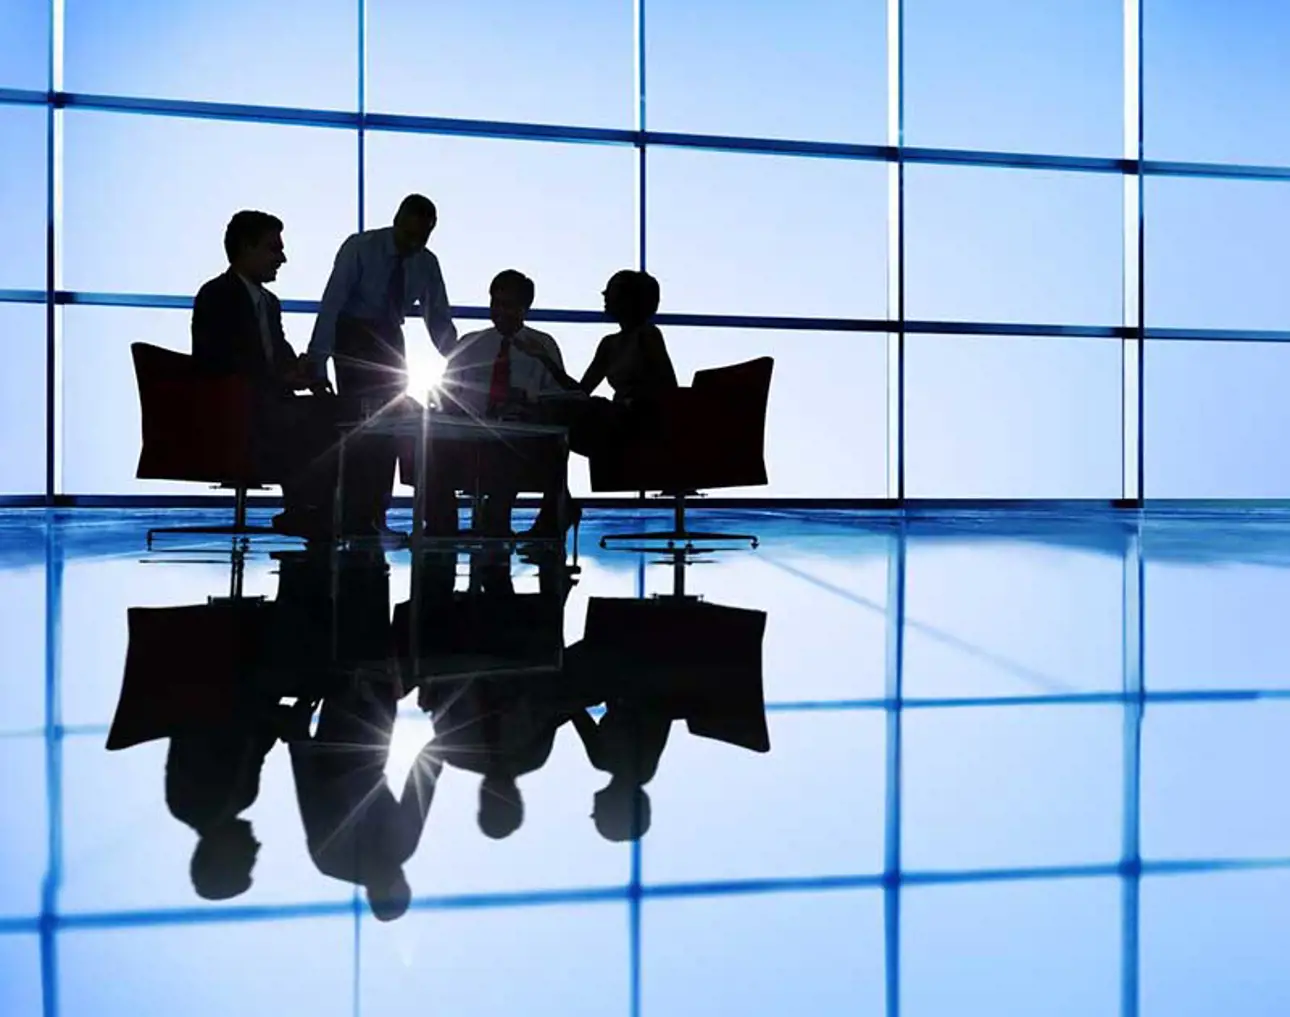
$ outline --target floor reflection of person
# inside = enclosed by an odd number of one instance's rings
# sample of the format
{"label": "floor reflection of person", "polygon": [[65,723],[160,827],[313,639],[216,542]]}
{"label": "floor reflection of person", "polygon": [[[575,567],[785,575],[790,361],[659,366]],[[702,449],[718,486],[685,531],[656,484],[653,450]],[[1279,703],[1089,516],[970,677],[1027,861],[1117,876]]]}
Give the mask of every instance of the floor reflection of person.
{"label": "floor reflection of person", "polygon": [[441,765],[433,753],[424,749],[413,764],[399,798],[395,797],[384,774],[398,701],[392,683],[360,680],[349,693],[324,698],[315,732],[310,740],[291,743],[292,765],[309,852],[317,868],[326,875],[363,887],[373,915],[384,922],[400,917],[410,905],[411,891],[402,868],[417,849],[432,800]]}
{"label": "floor reflection of person", "polygon": [[[542,768],[549,761],[557,731],[572,715],[570,704],[551,694],[550,683],[537,674],[513,678],[487,674],[448,680],[428,680],[422,687],[420,705],[433,719],[435,734],[432,750],[436,757],[451,766],[480,776],[478,826],[487,837],[503,840],[523,824],[524,806],[518,779]],[[545,555],[535,559],[539,567],[539,595],[517,596],[512,582],[510,554],[485,551],[472,555],[470,591],[465,594],[482,625],[474,630],[470,645],[455,648],[491,652],[496,658],[545,663],[551,642],[562,638],[560,626],[570,585],[567,567],[558,555]],[[423,622],[431,632],[450,601],[441,593],[428,599],[433,606]],[[535,602],[532,610],[522,610],[521,602]],[[545,677],[559,679],[558,670]]]}
{"label": "floor reflection of person", "polygon": [[644,787],[654,778],[670,732],[673,718],[648,704],[625,699],[611,699],[598,723],[584,710],[574,712],[572,719],[592,766],[610,775],[610,783],[595,793],[592,819],[603,838],[613,841],[638,840],[648,832],[652,818],[651,801]]}
{"label": "floor reflection of person", "polygon": [[[324,690],[314,733],[290,744],[298,802],[311,858],[322,873],[363,887],[373,914],[382,921],[397,918],[407,910],[412,896],[402,868],[417,848],[432,799],[441,764],[424,750],[414,764],[397,799],[390,788],[384,770],[402,689],[394,663],[389,616],[389,577],[384,555],[379,554],[342,556],[335,577],[319,558],[301,560],[291,585],[302,600],[325,601],[335,588],[334,630],[315,626],[314,632],[328,637],[332,654],[330,673],[319,678]],[[300,652],[306,659],[317,660],[321,654],[302,645]]]}
{"label": "floor reflection of person", "polygon": [[512,682],[482,676],[439,688],[422,699],[422,705],[432,716],[436,733],[432,747],[437,758],[458,769],[480,775],[477,821],[481,832],[493,839],[503,839],[514,833],[524,822],[524,805],[518,779],[541,769],[550,758],[558,729],[571,717],[573,712],[545,696],[528,694]]}
{"label": "floor reflection of person", "polygon": [[691,732],[759,752],[769,751],[762,686],[761,651],[765,613],[677,597],[653,599],[593,598],[589,604],[584,638],[564,652],[564,681],[571,692],[577,692],[586,706],[604,702],[604,713],[597,722],[583,708],[572,716],[591,765],[609,775],[609,783],[595,794],[593,818],[600,835],[612,841],[637,840],[651,828],[652,808],[646,786],[654,779],[674,721],[684,719]]}
{"label": "floor reflection of person", "polygon": [[209,729],[184,732],[171,737],[166,764],[165,793],[168,808],[175,817],[192,828],[199,838],[189,867],[194,890],[205,900],[225,900],[242,894],[252,885],[252,873],[260,846],[250,822],[241,816],[258,798],[261,770],[278,737],[267,710],[245,714],[234,723]]}

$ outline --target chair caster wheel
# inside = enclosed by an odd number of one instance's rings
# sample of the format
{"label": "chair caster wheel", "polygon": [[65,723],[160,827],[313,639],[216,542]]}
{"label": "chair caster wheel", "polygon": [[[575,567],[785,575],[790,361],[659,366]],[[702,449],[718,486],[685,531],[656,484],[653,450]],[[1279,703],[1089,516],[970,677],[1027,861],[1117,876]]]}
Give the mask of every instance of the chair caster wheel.
{"label": "chair caster wheel", "polygon": [[756,549],[760,546],[758,540],[754,538],[751,542],[751,548]]}

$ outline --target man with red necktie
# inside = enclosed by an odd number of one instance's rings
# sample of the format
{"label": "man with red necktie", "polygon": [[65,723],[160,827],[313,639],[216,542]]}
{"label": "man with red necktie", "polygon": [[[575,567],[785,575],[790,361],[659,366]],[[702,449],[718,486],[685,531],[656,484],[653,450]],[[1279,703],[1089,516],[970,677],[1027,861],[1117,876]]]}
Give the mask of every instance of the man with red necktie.
{"label": "man with red necktie", "polygon": [[[525,319],[536,295],[533,280],[510,268],[498,274],[490,285],[490,307],[491,327],[462,337],[446,374],[443,388],[450,409],[478,420],[526,420],[543,418],[538,406],[542,400],[569,396],[550,368],[563,371],[562,357],[554,338],[525,324]],[[497,483],[495,477],[488,491],[481,527],[489,536],[510,536],[510,513],[517,491],[504,481]],[[544,504],[556,504],[562,491],[557,488],[544,493]],[[556,524],[555,512],[548,511],[550,525]],[[540,530],[530,536],[549,536]],[[560,478],[552,475],[553,485]]]}

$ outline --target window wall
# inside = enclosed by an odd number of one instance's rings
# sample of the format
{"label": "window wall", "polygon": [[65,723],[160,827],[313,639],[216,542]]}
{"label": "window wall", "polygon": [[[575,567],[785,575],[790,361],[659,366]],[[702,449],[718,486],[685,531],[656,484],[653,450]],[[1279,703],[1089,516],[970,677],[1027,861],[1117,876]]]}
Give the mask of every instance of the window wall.
{"label": "window wall", "polygon": [[[810,0],[800,3],[664,0],[521,0],[429,6],[412,0],[235,0],[216,6],[180,0],[0,0],[0,218],[0,337],[7,367],[0,379],[0,497],[195,494],[195,487],[134,480],[140,426],[128,346],[141,340],[184,350],[191,294],[224,268],[222,227],[237,208],[262,208],[283,217],[288,258],[275,289],[286,302],[288,339],[303,350],[335,250],[351,231],[387,224],[402,194],[421,190],[440,205],[434,238],[462,332],[482,326],[488,279],[503,267],[521,268],[537,281],[536,325],[556,335],[575,374],[595,349],[602,284],[618,268],[645,267],[661,280],[663,327],[683,382],[696,370],[769,354],[776,363],[767,423],[768,487],[732,493],[753,498],[1290,498],[1290,461],[1280,454],[1290,376],[1290,309],[1282,249],[1290,222],[1290,137],[1282,111],[1290,95],[1280,56],[1290,42],[1290,9],[1275,0],[1032,0]],[[418,321],[408,322],[412,358],[435,358]],[[586,468],[574,464],[576,493],[586,493]]]}

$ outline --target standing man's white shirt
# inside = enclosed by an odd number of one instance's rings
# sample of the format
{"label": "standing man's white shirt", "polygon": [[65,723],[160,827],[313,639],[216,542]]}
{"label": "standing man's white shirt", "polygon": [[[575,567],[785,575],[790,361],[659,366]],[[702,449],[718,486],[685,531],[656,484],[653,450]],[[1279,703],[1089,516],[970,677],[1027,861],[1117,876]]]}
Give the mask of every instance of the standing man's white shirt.
{"label": "standing man's white shirt", "polygon": [[403,306],[394,310],[389,305],[389,282],[400,256],[395,245],[393,227],[383,227],[351,235],[341,246],[323,296],[308,350],[309,359],[320,364],[334,353],[337,321],[342,315],[363,321],[402,325],[405,316],[418,311],[437,350],[446,357],[457,345],[457,336],[438,259],[431,251],[423,249],[403,258],[404,286]]}
{"label": "standing man's white shirt", "polygon": [[[502,343],[502,334],[494,327],[462,336],[447,365],[444,381],[452,396],[471,417],[482,417],[488,412],[492,374]],[[563,370],[562,357],[554,337],[524,325],[511,339],[509,388],[520,392],[527,401],[535,403],[545,395],[563,394],[565,390],[553,376],[542,360],[519,349],[517,343],[529,343],[541,347],[552,361]]]}

